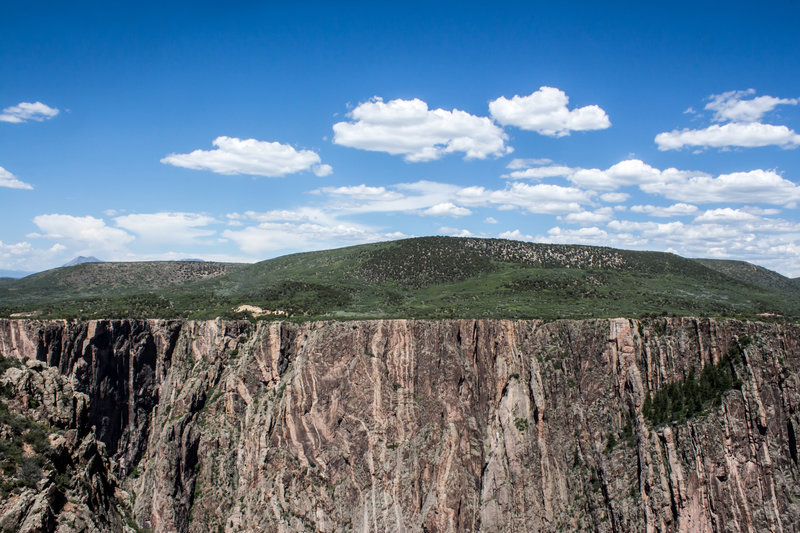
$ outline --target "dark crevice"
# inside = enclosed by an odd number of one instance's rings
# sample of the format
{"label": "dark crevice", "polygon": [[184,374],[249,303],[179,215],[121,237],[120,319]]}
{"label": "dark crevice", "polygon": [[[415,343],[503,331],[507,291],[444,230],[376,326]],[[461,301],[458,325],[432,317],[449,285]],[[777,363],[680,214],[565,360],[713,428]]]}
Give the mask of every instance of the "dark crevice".
{"label": "dark crevice", "polygon": [[798,460],[798,454],[796,436],[794,429],[793,424],[790,419],[787,423],[788,444],[791,457],[794,463],[797,464]]}

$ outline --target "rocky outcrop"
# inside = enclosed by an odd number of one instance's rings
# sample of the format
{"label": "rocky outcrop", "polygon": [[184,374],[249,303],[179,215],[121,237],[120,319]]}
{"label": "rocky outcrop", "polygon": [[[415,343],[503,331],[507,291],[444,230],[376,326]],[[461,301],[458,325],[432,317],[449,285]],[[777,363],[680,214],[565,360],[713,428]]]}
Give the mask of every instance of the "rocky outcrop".
{"label": "rocky outcrop", "polygon": [[27,359],[25,364],[11,364],[4,357],[0,362],[7,367],[0,377],[0,460],[2,464],[2,502],[0,506],[0,530],[31,533],[48,532],[135,531],[128,523],[132,510],[126,493],[120,489],[104,445],[98,441],[86,420],[91,398],[75,390],[67,377],[36,359]]}
{"label": "rocky outcrop", "polygon": [[[159,531],[573,531],[794,531],[800,528],[800,491],[798,461],[800,334],[799,326],[689,319],[638,321],[627,319],[553,322],[484,320],[287,323],[131,321],[56,322],[0,321],[0,355],[22,359],[37,359],[70,378],[71,385],[88,399],[84,416],[114,460],[109,466],[135,497],[133,514],[140,525]],[[688,420],[653,428],[641,413],[646,397],[721,359],[733,345],[743,355],[735,370],[742,386],[724,393],[721,403]]]}

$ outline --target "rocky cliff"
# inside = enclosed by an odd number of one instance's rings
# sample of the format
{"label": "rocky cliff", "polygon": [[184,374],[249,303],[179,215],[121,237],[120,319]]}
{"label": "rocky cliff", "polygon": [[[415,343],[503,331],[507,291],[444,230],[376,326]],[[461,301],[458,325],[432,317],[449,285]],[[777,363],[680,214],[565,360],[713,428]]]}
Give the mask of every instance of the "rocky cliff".
{"label": "rocky cliff", "polygon": [[53,532],[135,531],[128,493],[120,489],[119,481],[111,470],[111,464],[104,445],[98,441],[86,420],[91,398],[75,390],[69,379],[36,359],[27,359],[25,363],[0,357],[0,462],[2,469],[0,476],[0,491],[2,495],[0,506],[0,530],[24,533]]}
{"label": "rocky cliff", "polygon": [[[623,320],[551,322],[490,320],[329,322],[325,323],[118,321],[67,322],[0,321],[0,355],[18,359],[36,359],[69,379],[72,388],[87,398],[86,422],[111,458],[108,475],[120,480],[139,526],[157,531],[605,531],[797,531],[800,527],[800,492],[797,439],[800,416],[800,326],[691,319]],[[646,399],[722,361],[734,351],[736,384],[692,417],[656,426],[642,414]]]}

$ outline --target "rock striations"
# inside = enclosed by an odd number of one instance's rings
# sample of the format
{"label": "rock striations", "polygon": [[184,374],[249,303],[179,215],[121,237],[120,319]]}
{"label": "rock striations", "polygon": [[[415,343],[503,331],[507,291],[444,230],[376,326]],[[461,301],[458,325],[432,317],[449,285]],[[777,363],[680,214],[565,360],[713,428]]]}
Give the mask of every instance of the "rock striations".
{"label": "rock striations", "polygon": [[[797,531],[800,527],[800,491],[797,441],[800,428],[800,326],[675,318],[641,322],[627,319],[547,322],[490,320],[323,322],[301,324],[270,322],[93,321],[80,323],[0,320],[0,355],[30,362],[5,371],[1,380],[15,387],[9,407],[22,402],[24,383],[42,380],[52,385],[33,385],[42,419],[75,435],[61,437],[75,466],[98,487],[83,496],[70,492],[67,506],[52,503],[44,530],[55,530],[65,509],[79,508],[88,529],[120,531],[127,511],[140,527],[158,532],[251,531]],[[697,415],[655,428],[641,410],[648,398],[722,360],[732,349],[738,354],[735,386]],[[54,488],[46,482],[17,491],[0,504],[3,528],[27,519]]]}

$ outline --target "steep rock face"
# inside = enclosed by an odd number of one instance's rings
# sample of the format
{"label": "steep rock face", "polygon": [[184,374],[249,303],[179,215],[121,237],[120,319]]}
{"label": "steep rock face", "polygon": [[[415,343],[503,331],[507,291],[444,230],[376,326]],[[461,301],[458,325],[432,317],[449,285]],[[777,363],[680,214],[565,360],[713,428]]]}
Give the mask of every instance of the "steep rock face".
{"label": "steep rock face", "polygon": [[127,494],[120,489],[104,445],[97,440],[87,423],[87,415],[90,399],[85,395],[75,391],[68,378],[37,360],[29,358],[25,364],[8,365],[3,357],[3,366],[11,366],[0,373],[0,460],[2,464],[2,500],[0,504],[0,530],[30,533],[57,532],[135,531],[128,524],[131,512]]}
{"label": "steep rock face", "polygon": [[[693,319],[664,319],[645,322],[621,319],[541,323],[536,321],[383,321],[305,324],[228,322],[102,321],[84,323],[0,321],[0,352],[7,357],[40,359],[71,378],[75,388],[91,398],[87,416],[135,495],[134,514],[140,524],[158,531],[348,531],[543,531],[588,529],[602,531],[792,531],[800,528],[800,491],[797,447],[800,351],[800,327]],[[725,392],[721,404],[686,422],[653,428],[641,414],[645,397],[717,361],[745,336],[752,338],[735,369],[742,387]]]}

